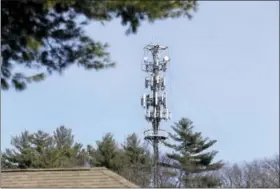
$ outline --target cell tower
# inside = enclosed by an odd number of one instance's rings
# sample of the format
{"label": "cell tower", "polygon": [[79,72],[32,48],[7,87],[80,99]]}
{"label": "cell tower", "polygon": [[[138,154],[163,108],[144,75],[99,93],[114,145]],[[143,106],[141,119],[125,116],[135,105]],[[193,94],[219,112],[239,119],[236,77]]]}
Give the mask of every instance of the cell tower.
{"label": "cell tower", "polygon": [[153,188],[159,188],[159,182],[158,178],[159,172],[158,166],[159,154],[158,146],[161,141],[167,139],[167,135],[165,131],[159,129],[160,123],[163,120],[167,121],[171,118],[171,114],[167,108],[167,99],[165,89],[165,82],[164,73],[167,69],[167,64],[170,60],[166,54],[169,47],[151,44],[144,47],[144,52],[145,56],[142,65],[142,70],[149,73],[149,76],[145,78],[145,87],[150,90],[149,94],[144,94],[141,99],[141,103],[145,110],[146,115],[145,116],[146,120],[152,124],[152,128],[144,132],[145,140],[151,141],[153,148],[154,153],[153,164]]}

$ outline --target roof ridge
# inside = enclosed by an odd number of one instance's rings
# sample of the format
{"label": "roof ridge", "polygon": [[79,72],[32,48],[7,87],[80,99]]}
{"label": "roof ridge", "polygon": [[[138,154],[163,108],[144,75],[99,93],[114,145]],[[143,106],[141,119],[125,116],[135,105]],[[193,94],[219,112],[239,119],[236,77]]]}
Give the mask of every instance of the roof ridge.
{"label": "roof ridge", "polygon": [[118,181],[122,184],[130,188],[132,187],[133,188],[139,188],[139,186],[138,186],[133,183],[129,181],[123,177],[119,175],[113,171],[109,169],[106,168],[102,170],[102,172],[112,178],[117,180]]}
{"label": "roof ridge", "polygon": [[75,167],[73,168],[43,168],[35,169],[37,168],[28,169],[30,168],[26,169],[2,169],[1,172],[36,172],[53,171],[83,171],[100,170],[104,170],[107,168],[103,167],[94,167],[90,168],[80,167]]}

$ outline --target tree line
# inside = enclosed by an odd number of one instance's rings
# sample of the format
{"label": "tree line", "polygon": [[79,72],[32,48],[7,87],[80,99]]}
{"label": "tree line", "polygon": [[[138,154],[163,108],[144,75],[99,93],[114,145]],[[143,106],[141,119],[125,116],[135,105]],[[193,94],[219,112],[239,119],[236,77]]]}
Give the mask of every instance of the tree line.
{"label": "tree line", "polygon": [[[1,169],[19,168],[23,169],[32,168],[62,168],[85,167],[105,167],[119,174],[125,178],[141,187],[149,187],[151,182],[153,155],[150,151],[147,143],[141,140],[139,136],[135,133],[128,135],[122,143],[118,143],[115,139],[113,133],[108,133],[103,136],[101,140],[96,141],[95,144],[89,144],[84,146],[80,143],[76,142],[71,129],[64,126],[60,126],[52,133],[48,133],[41,130],[32,133],[27,131],[22,132],[19,136],[13,136],[11,140],[12,148],[8,148],[2,153],[1,164]],[[175,188],[188,187],[279,187],[279,155],[271,158],[249,162],[242,164],[231,164],[213,160],[218,152],[210,149],[217,141],[202,136],[202,132],[196,132],[192,121],[184,117],[176,123],[172,125],[172,131],[169,135],[169,142],[163,144],[172,152],[160,154],[159,169],[160,187],[171,187]]]}

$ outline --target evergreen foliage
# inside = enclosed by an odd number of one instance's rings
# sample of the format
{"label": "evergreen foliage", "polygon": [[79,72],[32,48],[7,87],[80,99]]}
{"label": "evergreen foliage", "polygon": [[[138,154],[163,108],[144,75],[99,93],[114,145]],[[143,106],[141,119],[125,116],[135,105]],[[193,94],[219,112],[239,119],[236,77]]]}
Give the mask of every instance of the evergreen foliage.
{"label": "evergreen foliage", "polygon": [[3,162],[2,168],[48,168],[69,167],[82,166],[87,160],[87,152],[83,149],[81,144],[74,142],[74,137],[72,133],[71,129],[67,129],[65,126],[61,126],[56,129],[53,136],[40,130],[34,133],[31,133],[27,131],[22,132],[20,136],[12,137],[11,143],[14,148],[10,149],[6,149],[4,153],[2,153],[2,157],[1,161]]}
{"label": "evergreen foliage", "polygon": [[[2,153],[1,164],[1,169],[19,168],[23,169],[32,168],[58,168],[89,167],[94,167],[98,166],[105,167],[121,175],[128,180],[141,187],[149,187],[151,183],[152,156],[149,151],[145,143],[142,143],[139,137],[134,133],[128,136],[123,144],[119,147],[112,133],[108,133],[103,136],[101,140],[96,142],[96,149],[91,145],[87,145],[85,149],[80,143],[76,142],[72,130],[64,126],[60,126],[52,133],[47,133],[42,130],[32,133],[26,130],[18,136],[13,136],[11,140],[12,148],[8,148]],[[274,187],[279,185],[279,155],[269,159],[264,159],[260,161],[247,162],[242,166],[236,164],[224,167],[221,161],[215,162],[213,160],[217,152],[209,150],[217,141],[203,138],[200,132],[195,132],[193,123],[188,119],[183,118],[172,126],[174,133],[170,133],[170,143],[164,143],[174,152],[170,153],[163,153],[160,155],[159,176],[160,188],[201,188],[232,187],[236,186],[241,187],[253,186]]]}
{"label": "evergreen foliage", "polygon": [[193,124],[191,120],[184,118],[182,118],[179,122],[172,126],[174,133],[170,133],[169,136],[174,143],[165,143],[166,146],[173,150],[173,152],[167,154],[167,157],[174,161],[170,167],[174,167],[182,171],[181,180],[185,187],[198,187],[219,186],[219,181],[207,175],[201,176],[201,174],[206,172],[220,169],[223,165],[222,161],[213,162],[215,155],[219,152],[215,151],[206,151],[211,147],[218,141],[214,140],[211,140],[207,138],[203,138],[201,132],[197,132],[193,131]]}
{"label": "evergreen foliage", "polygon": [[149,187],[151,175],[151,156],[146,146],[144,146],[138,136],[134,133],[127,137],[123,145],[122,145],[124,156],[126,159],[125,166],[123,171],[121,174],[126,178],[137,185],[143,187]]}
{"label": "evergreen foliage", "polygon": [[[61,73],[70,66],[74,64],[89,70],[97,70],[114,66],[115,62],[111,61],[107,43],[103,43],[93,39],[85,34],[84,28],[92,21],[103,23],[109,22],[116,18],[121,18],[121,24],[128,27],[126,31],[127,34],[136,33],[139,27],[141,22],[146,21],[152,22],[157,20],[180,17],[185,15],[191,17],[190,13],[196,6],[196,1],[131,1],[127,0],[117,1],[70,0],[67,1],[63,0],[5,0],[1,2],[1,52],[2,56],[1,79],[1,89],[8,89],[12,87],[18,90],[26,89],[27,83],[35,81],[40,81],[53,73]],[[35,74],[27,75],[29,73],[35,71]]]}
{"label": "evergreen foliage", "polygon": [[114,138],[112,133],[108,133],[104,135],[101,141],[98,141],[96,142],[97,146],[96,151],[95,149],[93,153],[94,159],[92,166],[103,167],[105,167],[116,172],[118,172],[122,169],[124,160],[124,158],[121,153]]}

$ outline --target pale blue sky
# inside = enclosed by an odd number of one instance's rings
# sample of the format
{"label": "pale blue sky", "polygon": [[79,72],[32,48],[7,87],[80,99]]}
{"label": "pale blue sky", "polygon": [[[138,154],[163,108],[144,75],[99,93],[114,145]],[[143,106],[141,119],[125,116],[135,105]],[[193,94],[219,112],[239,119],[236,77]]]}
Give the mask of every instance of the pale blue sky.
{"label": "pale blue sky", "polygon": [[169,47],[169,54],[171,58],[170,66],[167,72],[168,94],[169,107],[173,115],[172,121],[162,124],[163,128],[170,131],[169,125],[183,117],[190,118],[196,125],[195,129],[206,136],[219,141],[213,149],[219,150],[218,158],[226,161],[237,162],[276,154],[279,150],[279,34],[279,7],[278,2],[269,2],[259,1],[243,2],[200,2],[200,9],[194,16],[193,20],[189,21],[185,18],[172,20],[158,21],[153,24],[143,23],[139,29],[138,35],[126,36],[124,28],[118,19],[104,26],[96,23],[90,25],[87,30],[94,39],[109,43],[112,59],[118,63],[116,68],[97,72],[91,72],[72,67],[62,76],[53,76],[41,83],[30,85],[27,91],[19,93],[11,91],[2,93],[1,105],[2,143],[2,149],[10,146],[10,135],[17,135],[25,129],[36,132],[39,128],[49,132],[63,124],[72,129],[77,141],[87,144],[92,143],[101,138],[104,133],[112,132],[118,141],[122,142],[127,134],[137,132],[142,138],[144,130],[151,127],[144,119],[144,112],[140,104],[140,98],[144,92],[144,78],[146,74],[141,71],[140,64],[143,58],[143,47],[151,42],[158,42]]}

